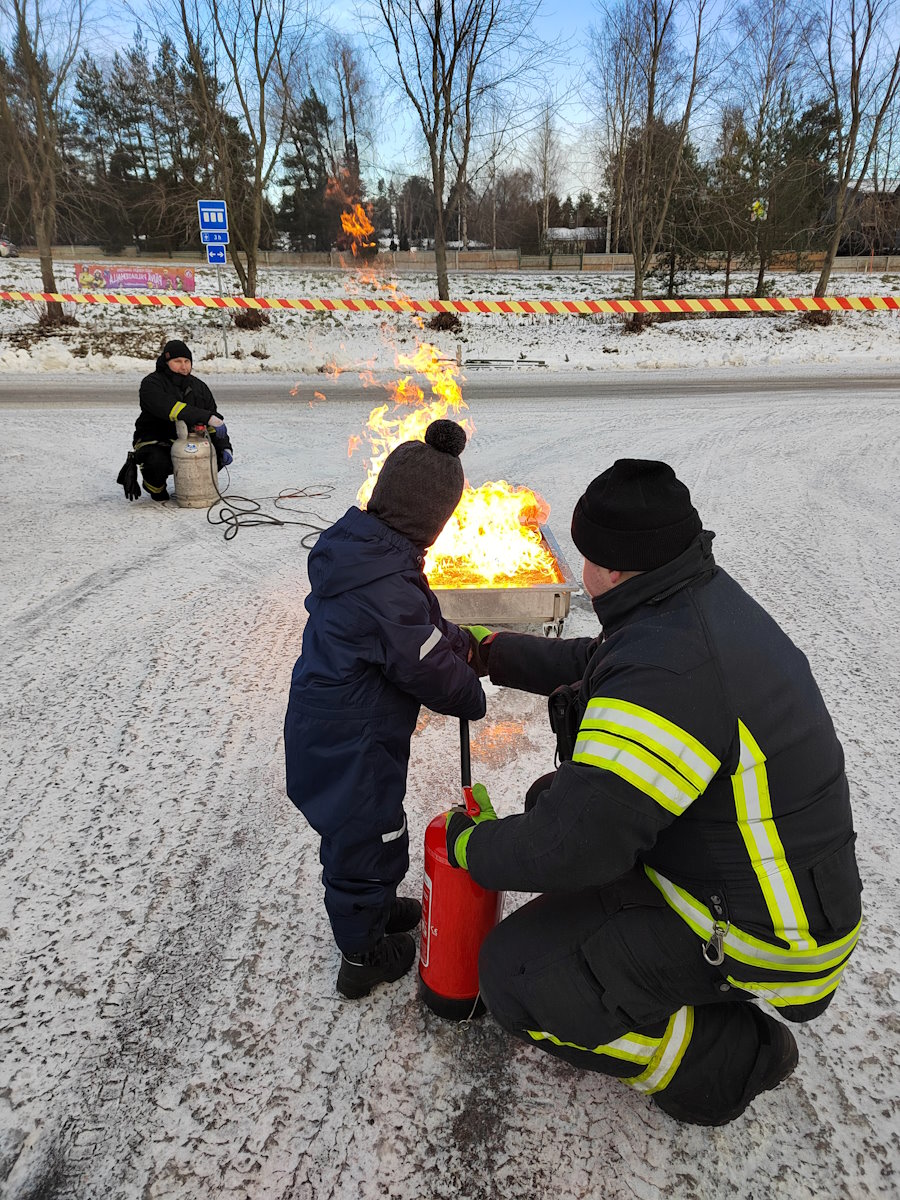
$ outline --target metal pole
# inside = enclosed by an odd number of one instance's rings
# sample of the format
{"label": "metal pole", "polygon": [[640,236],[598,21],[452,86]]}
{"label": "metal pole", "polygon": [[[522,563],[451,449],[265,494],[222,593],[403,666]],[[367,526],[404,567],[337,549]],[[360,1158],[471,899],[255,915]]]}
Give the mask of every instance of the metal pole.
{"label": "metal pole", "polygon": [[[220,316],[224,347],[224,353],[226,360],[228,357],[227,328],[226,318],[224,310],[220,310]],[[221,267],[217,264],[217,281],[218,293],[220,300],[222,297]]]}

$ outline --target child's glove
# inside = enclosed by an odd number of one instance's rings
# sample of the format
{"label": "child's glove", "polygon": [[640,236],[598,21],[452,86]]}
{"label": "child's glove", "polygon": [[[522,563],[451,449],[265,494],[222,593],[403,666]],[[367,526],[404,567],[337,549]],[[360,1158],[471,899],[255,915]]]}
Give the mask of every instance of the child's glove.
{"label": "child's glove", "polygon": [[496,633],[486,627],[479,625],[464,626],[460,627],[465,630],[469,638],[470,646],[467,661],[481,678],[489,674],[488,659],[489,650]]}
{"label": "child's glove", "polygon": [[451,866],[467,869],[467,845],[473,829],[479,824],[485,821],[498,819],[490,801],[486,788],[480,784],[475,784],[472,790],[473,796],[480,810],[478,816],[472,817],[463,806],[453,807],[446,815],[446,842],[448,861]]}

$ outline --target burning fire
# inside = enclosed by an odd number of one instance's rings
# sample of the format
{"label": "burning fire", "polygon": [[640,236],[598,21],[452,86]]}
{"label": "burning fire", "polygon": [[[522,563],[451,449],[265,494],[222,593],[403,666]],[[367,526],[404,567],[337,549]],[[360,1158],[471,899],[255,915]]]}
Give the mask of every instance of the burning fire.
{"label": "burning fire", "polygon": [[[549,514],[549,505],[531,489],[501,480],[473,488],[467,483],[459,504],[426,558],[426,571],[431,586],[444,588],[515,587],[561,582],[563,578],[553,554],[542,540],[540,528]],[[410,440],[422,440],[430,422],[444,417],[460,420],[469,437],[475,432],[472,421],[459,415],[466,407],[458,381],[460,370],[456,362],[443,356],[435,346],[421,340],[413,355],[395,353],[397,367],[410,372],[388,386],[388,400],[372,409],[363,436],[350,437],[348,455],[368,444],[367,477],[356,496],[361,508],[367,503],[385,458],[397,445]],[[341,213],[342,228],[351,241],[352,252],[374,245],[370,240],[374,229],[362,205],[349,201],[350,209]],[[377,279],[374,270],[358,267],[356,281],[399,294],[396,286]],[[412,373],[427,378],[430,396],[415,382]],[[370,375],[362,377],[367,386],[384,387]],[[413,318],[421,330],[424,326],[420,315]]]}
{"label": "burning fire", "polygon": [[476,489],[467,486],[457,508],[426,557],[426,571],[431,587],[518,587],[563,581],[553,555],[543,542],[539,527],[549,515],[549,505],[528,487],[514,487],[502,480],[486,483]]}
{"label": "burning fire", "polygon": [[374,227],[361,204],[356,203],[350,211],[342,212],[340,217],[343,230],[351,240],[351,253],[356,256],[360,247],[370,248],[373,244],[369,237],[374,231]]}
{"label": "burning fire", "polygon": [[[365,436],[371,448],[367,477],[356,498],[362,507],[368,501],[384,459],[397,445],[410,440],[424,440],[425,430],[433,420],[450,416],[455,418],[460,409],[467,408],[456,379],[457,365],[442,357],[436,347],[422,342],[413,355],[396,354],[397,366],[411,368],[429,380],[434,399],[428,404],[422,389],[407,375],[391,385],[391,402],[378,406],[370,412]],[[362,444],[362,438],[352,437],[348,449],[350,457]],[[469,437],[474,430],[471,421],[461,421]],[[394,416],[402,406],[410,411]]]}
{"label": "burning fire", "polygon": [[[518,587],[563,580],[551,550],[543,543],[539,527],[548,518],[549,505],[531,489],[500,481],[486,483],[476,489],[467,484],[456,510],[426,557],[426,572],[432,587]],[[370,414],[365,436],[371,448],[367,477],[356,498],[362,507],[368,501],[385,457],[401,442],[422,439],[431,421],[449,416],[456,418],[465,405],[457,379],[459,369],[454,361],[443,358],[434,346],[421,342],[413,356],[397,355],[398,366],[412,368],[429,380],[432,396],[428,401],[422,389],[407,376],[391,385],[392,402],[377,406]],[[347,451],[351,456],[362,444],[362,437],[352,437]],[[475,431],[470,419],[461,421],[469,436]],[[408,410],[395,416],[399,408]]]}

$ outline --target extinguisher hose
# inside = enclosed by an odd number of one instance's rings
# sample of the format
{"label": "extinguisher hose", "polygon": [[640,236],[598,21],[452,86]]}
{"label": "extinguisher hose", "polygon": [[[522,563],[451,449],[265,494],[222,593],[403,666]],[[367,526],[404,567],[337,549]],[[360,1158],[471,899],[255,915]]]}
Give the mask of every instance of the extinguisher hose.
{"label": "extinguisher hose", "polygon": [[[209,524],[225,526],[224,540],[232,540],[242,527],[299,525],[310,531],[300,539],[305,549],[311,549],[320,533],[330,526],[328,521],[317,513],[293,508],[285,501],[329,498],[333,490],[332,484],[314,484],[306,486],[285,488],[275,496],[252,498],[221,492],[218,483],[218,457],[212,440],[207,433],[210,451],[208,459],[211,479],[217,498],[207,509],[207,520]],[[276,509],[296,514],[294,518],[280,518],[262,510],[262,502],[271,501]],[[312,520],[299,520],[295,517],[308,517]],[[230,475],[226,466],[226,473],[230,487]]]}

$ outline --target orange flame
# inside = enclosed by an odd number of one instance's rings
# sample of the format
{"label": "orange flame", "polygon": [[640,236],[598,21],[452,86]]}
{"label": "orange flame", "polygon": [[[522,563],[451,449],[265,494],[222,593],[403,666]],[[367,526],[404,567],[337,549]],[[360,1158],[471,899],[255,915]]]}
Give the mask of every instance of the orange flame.
{"label": "orange flame", "polygon": [[539,527],[549,515],[549,505],[528,487],[515,487],[502,480],[486,483],[476,489],[467,486],[458,506],[426,557],[426,573],[432,587],[517,587],[562,581],[562,576],[552,553],[542,539]]}
{"label": "orange flame", "polygon": [[[502,480],[473,489],[468,483],[456,510],[426,557],[426,571],[432,587],[515,587],[560,582],[562,577],[553,555],[542,539],[539,527],[550,513],[548,504],[528,487],[514,487]],[[429,380],[432,397],[427,401],[422,389],[407,375],[390,386],[392,404],[385,403],[371,410],[365,435],[371,447],[367,478],[356,496],[361,507],[368,501],[385,458],[397,445],[410,440],[422,440],[430,422],[448,416],[457,417],[466,406],[458,382],[459,368],[455,361],[443,357],[433,345],[421,342],[413,355],[396,354],[397,366],[410,367]],[[350,438],[349,455],[361,445],[360,437]],[[470,419],[461,421],[469,437],[475,431]],[[401,406],[409,411],[396,415]]]}
{"label": "orange flame", "polygon": [[374,228],[362,205],[357,202],[350,211],[342,212],[340,218],[343,230],[351,239],[351,251],[355,257],[360,247],[370,248],[373,244],[370,239],[370,235],[374,232]]}

